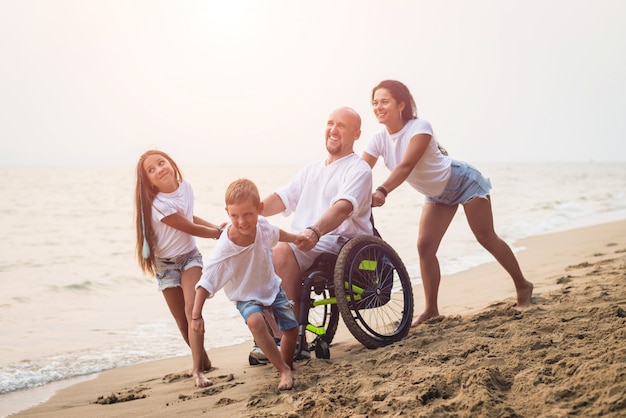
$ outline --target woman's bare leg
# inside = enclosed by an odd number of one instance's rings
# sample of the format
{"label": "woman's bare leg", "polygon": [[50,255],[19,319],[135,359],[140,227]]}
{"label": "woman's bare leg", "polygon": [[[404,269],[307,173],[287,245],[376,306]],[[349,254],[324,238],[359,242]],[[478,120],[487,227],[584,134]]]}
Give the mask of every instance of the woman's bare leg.
{"label": "woman's bare leg", "polygon": [[510,275],[513,280],[516,289],[518,306],[527,306],[531,303],[533,288],[533,284],[525,279],[515,256],[508,244],[497,235],[494,229],[493,222],[493,216],[490,198],[474,198],[463,206],[468,220],[469,225],[479,243],[494,256],[494,257]]}
{"label": "woman's bare leg", "polygon": [[438,306],[438,292],[441,276],[439,262],[436,254],[442,239],[450,224],[457,210],[457,206],[452,206],[430,203],[426,203],[423,208],[419,226],[417,246],[425,300],[425,305],[424,310],[413,323],[412,326],[420,324],[431,318],[435,317],[439,315]]}

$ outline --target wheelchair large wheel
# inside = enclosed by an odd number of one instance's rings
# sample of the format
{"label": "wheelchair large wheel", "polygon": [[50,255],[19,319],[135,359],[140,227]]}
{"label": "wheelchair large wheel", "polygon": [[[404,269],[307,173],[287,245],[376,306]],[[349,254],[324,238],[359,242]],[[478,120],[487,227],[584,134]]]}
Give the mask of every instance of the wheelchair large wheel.
{"label": "wheelchair large wheel", "polygon": [[345,324],[356,339],[369,349],[378,348],[400,340],[408,334],[413,316],[413,295],[410,278],[402,261],[394,249],[379,237],[362,235],[352,238],[343,247],[338,256],[334,274],[335,292],[337,300],[337,306]]}

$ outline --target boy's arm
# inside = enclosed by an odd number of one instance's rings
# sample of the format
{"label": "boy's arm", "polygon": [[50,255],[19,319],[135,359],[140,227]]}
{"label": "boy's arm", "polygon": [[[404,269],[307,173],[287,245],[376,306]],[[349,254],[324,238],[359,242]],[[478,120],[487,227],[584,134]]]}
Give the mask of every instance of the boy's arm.
{"label": "boy's arm", "polygon": [[196,291],[192,313],[191,319],[192,329],[197,332],[201,332],[204,333],[204,321],[202,317],[202,311],[205,300],[209,297],[209,292],[204,288],[198,285]]}
{"label": "boy's arm", "polygon": [[298,235],[279,229],[279,241],[282,242],[288,242],[297,243],[303,238],[299,235]]}

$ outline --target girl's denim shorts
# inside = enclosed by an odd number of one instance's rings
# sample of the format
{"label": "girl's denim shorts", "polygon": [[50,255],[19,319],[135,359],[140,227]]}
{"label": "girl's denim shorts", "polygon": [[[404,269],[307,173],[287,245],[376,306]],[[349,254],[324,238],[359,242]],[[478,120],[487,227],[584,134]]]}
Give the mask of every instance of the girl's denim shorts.
{"label": "girl's denim shorts", "polygon": [[181,287],[181,278],[182,272],[193,267],[199,267],[202,269],[203,265],[202,256],[197,248],[190,252],[168,259],[160,258],[156,258],[156,268],[157,272],[156,276],[158,283],[158,290],[162,291],[168,288],[175,287]]}
{"label": "girl's denim shorts", "polygon": [[426,197],[425,202],[443,204],[453,206],[460,204],[464,204],[476,197],[485,198],[488,196],[492,186],[490,180],[486,178],[473,166],[465,162],[453,160],[451,168],[451,174],[447,184],[442,194],[436,197]]}

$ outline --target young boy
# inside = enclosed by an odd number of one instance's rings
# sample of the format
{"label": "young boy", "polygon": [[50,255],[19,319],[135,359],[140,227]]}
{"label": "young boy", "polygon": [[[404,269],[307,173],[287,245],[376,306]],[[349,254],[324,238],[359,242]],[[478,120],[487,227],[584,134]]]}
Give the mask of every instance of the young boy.
{"label": "young boy", "polygon": [[[298,324],[292,306],[281,286],[281,278],[275,273],[271,254],[272,248],[280,241],[298,243],[302,238],[298,235],[286,232],[271,224],[263,217],[259,215],[263,208],[257,187],[251,180],[239,179],[230,184],[225,194],[226,210],[231,221],[219,238],[214,250],[206,261],[201,278],[196,285],[196,292],[192,316],[192,327],[194,331],[204,333],[204,322],[202,316],[202,310],[205,300],[214,296],[216,292],[223,288],[227,297],[235,303],[251,332],[256,343],[280,374],[279,390],[290,390],[293,386],[293,361],[298,333]],[[283,334],[279,350],[267,327],[263,314],[264,308],[271,310]]]}

